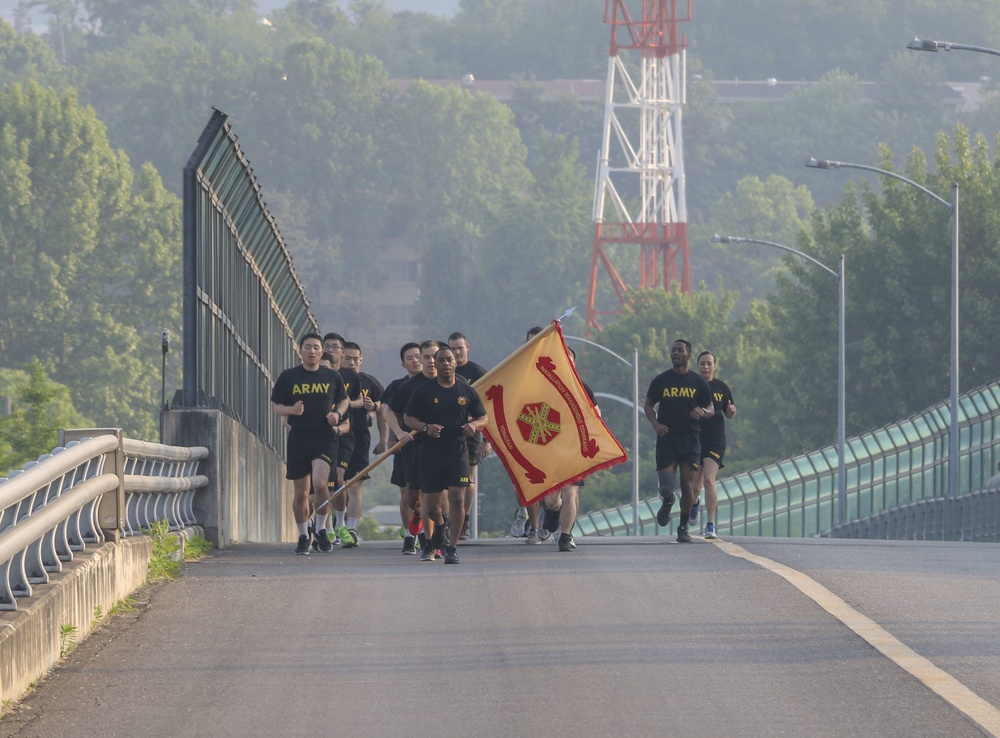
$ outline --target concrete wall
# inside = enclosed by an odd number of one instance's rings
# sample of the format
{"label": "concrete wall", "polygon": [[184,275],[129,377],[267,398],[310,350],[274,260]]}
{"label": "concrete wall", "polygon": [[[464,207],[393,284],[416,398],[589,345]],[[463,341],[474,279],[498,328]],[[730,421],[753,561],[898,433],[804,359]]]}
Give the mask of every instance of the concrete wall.
{"label": "concrete wall", "polygon": [[167,410],[164,419],[164,443],[179,446],[206,446],[209,450],[209,457],[201,463],[200,473],[209,477],[209,485],[196,495],[194,508],[197,519],[204,529],[205,538],[221,549],[233,542],[279,542],[296,540],[297,534],[291,510],[292,483],[284,479],[285,468],[283,460],[245,427],[219,410],[192,408]]}
{"label": "concrete wall", "polygon": [[67,625],[76,627],[72,637],[81,643],[94,627],[97,608],[105,615],[121,599],[129,595],[145,583],[152,551],[152,539],[147,536],[138,536],[117,543],[109,542],[75,555],[74,561],[65,563],[62,572],[51,574],[49,584],[33,585],[33,597],[18,603],[19,610],[0,612],[0,700],[16,700],[60,659],[61,627]]}

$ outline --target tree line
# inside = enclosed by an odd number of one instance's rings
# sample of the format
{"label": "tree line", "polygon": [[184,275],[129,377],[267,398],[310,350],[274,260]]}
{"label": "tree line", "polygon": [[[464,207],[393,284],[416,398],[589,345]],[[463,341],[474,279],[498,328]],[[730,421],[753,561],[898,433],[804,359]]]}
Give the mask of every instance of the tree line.
{"label": "tree line", "polygon": [[[530,78],[602,77],[608,48],[602,3],[510,2],[465,2],[454,19],[389,12],[378,2],[353,2],[346,13],[331,2],[296,0],[263,24],[249,2],[87,0],[39,4],[50,13],[49,31],[40,39],[0,24],[0,189],[0,322],[3,368],[24,369],[36,356],[45,372],[71,389],[72,404],[91,422],[122,424],[131,435],[154,437],[159,395],[159,328],[180,336],[180,173],[213,104],[231,115],[323,325],[374,326],[364,295],[382,279],[375,266],[381,250],[401,241],[417,247],[421,261],[420,336],[444,336],[457,327],[471,337],[476,361],[493,365],[517,345],[525,330],[587,299],[594,161],[602,112],[575,99],[544,99]],[[680,334],[715,353],[741,408],[731,430],[730,472],[833,442],[836,425],[836,283],[818,269],[764,247],[712,245],[713,232],[785,242],[835,268],[842,252],[847,264],[848,431],[851,435],[913,413],[947,396],[948,212],[903,185],[803,168],[810,155],[865,162],[899,170],[944,196],[955,179],[962,187],[962,389],[994,379],[998,365],[990,287],[997,265],[995,106],[967,112],[940,106],[935,91],[952,59],[889,49],[889,22],[900,3],[810,3],[811,10],[784,11],[814,39],[824,21],[830,46],[867,24],[864,55],[884,54],[876,68],[889,94],[871,101],[861,85],[873,66],[823,43],[781,46],[775,40],[786,31],[770,4],[754,2],[733,8],[702,0],[690,25],[691,87],[685,121],[692,261],[698,289],[693,294],[635,293],[630,308],[594,339],[625,356],[640,348],[641,388],[667,364],[670,341]],[[710,81],[764,68],[769,56],[817,80],[778,103],[722,104]],[[400,93],[392,78],[457,78],[471,69],[481,78],[521,76],[526,81],[507,105],[485,95],[418,82]],[[582,377],[597,390],[628,396],[631,379],[605,357],[578,347]],[[586,485],[584,508],[627,499],[629,469],[618,467]],[[978,10],[977,33],[989,34],[1000,13],[981,3],[948,4],[956,19]],[[628,408],[601,403],[617,436],[629,437]],[[946,3],[923,3],[923,25],[942,17]],[[759,26],[751,48],[737,34]],[[180,379],[171,355],[170,385]]]}

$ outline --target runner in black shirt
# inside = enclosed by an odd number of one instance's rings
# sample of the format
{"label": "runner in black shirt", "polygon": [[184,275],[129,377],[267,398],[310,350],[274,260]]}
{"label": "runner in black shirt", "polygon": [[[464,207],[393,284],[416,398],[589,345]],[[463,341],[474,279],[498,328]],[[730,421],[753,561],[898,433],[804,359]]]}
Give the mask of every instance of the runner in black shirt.
{"label": "runner in black shirt", "polygon": [[700,490],[703,485],[706,497],[706,509],[707,519],[705,530],[705,539],[717,539],[715,520],[717,505],[716,473],[724,466],[723,461],[727,445],[725,424],[725,418],[732,419],[736,414],[736,408],[731,390],[726,383],[714,376],[716,369],[716,359],[710,351],[703,351],[698,357],[698,369],[700,376],[708,382],[711,391],[715,413],[701,422],[700,440],[702,467],[697,473],[695,481],[695,501],[689,517],[689,524],[693,525],[697,523]]}
{"label": "runner in black shirt", "polygon": [[[420,348],[421,372],[401,383],[389,399],[389,407],[394,415],[398,433],[409,432],[409,428],[405,423],[403,417],[406,406],[414,390],[422,384],[435,378],[437,373],[433,358],[440,346],[437,341],[428,340],[421,343]],[[409,497],[409,506],[416,511],[419,507],[420,478],[418,469],[419,457],[417,450],[423,439],[422,434],[417,434],[413,443],[409,443],[400,450]],[[425,539],[432,534],[433,530],[427,530],[427,520],[421,511],[420,516]]]}
{"label": "runner in black shirt", "polygon": [[[465,492],[465,519],[459,540],[468,540],[470,536],[470,516],[475,499],[478,476],[477,472],[480,459],[484,458],[489,452],[489,446],[480,432],[468,439],[468,446],[471,480],[469,485]],[[469,360],[469,352],[470,346],[465,335],[460,332],[454,332],[449,336],[448,343],[454,354],[456,361],[456,374],[473,384],[486,374],[485,368],[478,364]]]}
{"label": "runner in black shirt", "polygon": [[671,358],[672,368],[656,376],[650,384],[644,404],[645,414],[657,435],[656,464],[660,496],[664,499],[656,516],[658,525],[665,526],[670,522],[670,511],[675,500],[676,470],[680,465],[681,498],[681,518],[677,530],[677,542],[690,542],[688,520],[694,499],[694,485],[695,473],[700,467],[699,421],[714,414],[710,388],[705,380],[688,368],[691,355],[691,343],[679,338],[671,345]]}
{"label": "runner in black shirt", "polygon": [[442,512],[442,495],[448,491],[450,515],[450,540],[446,547],[445,564],[459,564],[455,546],[464,521],[464,489],[469,482],[467,439],[485,427],[487,415],[478,393],[466,382],[456,379],[454,352],[448,347],[441,347],[433,357],[438,376],[432,381],[426,381],[414,390],[406,405],[404,419],[409,428],[423,432],[423,440],[418,448],[420,483],[420,507],[429,540],[421,559],[434,561],[436,551],[445,540],[444,518]]}
{"label": "runner in black shirt", "polygon": [[[309,333],[300,339],[298,352],[303,364],[282,372],[276,381],[271,396],[272,405],[275,413],[286,418],[290,428],[287,445],[286,478],[294,481],[293,512],[299,534],[296,554],[309,554],[310,478],[316,508],[328,500],[326,481],[337,454],[337,436],[333,428],[340,423],[349,404],[341,378],[336,372],[319,366],[323,351],[322,340],[318,334]],[[332,548],[326,533],[326,515],[317,515],[320,526],[316,532],[317,547],[326,553]]]}
{"label": "runner in black shirt", "polygon": [[[350,409],[353,452],[349,459],[344,475],[345,482],[352,479],[369,464],[371,445],[371,429],[372,419],[376,414],[383,392],[382,384],[374,377],[360,371],[363,360],[360,344],[348,341],[343,349],[342,371],[351,371],[359,377],[360,401],[362,405]],[[363,510],[363,495],[362,486],[365,480],[359,479],[343,492],[347,495],[346,506],[346,524],[348,531],[357,541],[357,526]],[[380,440],[384,449],[385,423],[380,418],[379,429]],[[371,478],[366,475],[364,479]]]}
{"label": "runner in black shirt", "polygon": [[[357,532],[352,530],[345,524],[346,502],[346,493],[334,494],[334,492],[344,486],[346,473],[354,448],[354,437],[349,427],[348,431],[341,436],[338,448],[338,457],[334,472],[328,482],[335,519],[334,529],[336,540],[342,543],[345,548],[352,548],[358,545]],[[342,365],[344,348],[346,341],[339,333],[331,332],[324,335],[324,349],[333,357],[333,368],[340,373],[348,395],[351,409],[362,407],[360,377],[357,372]]]}
{"label": "runner in black shirt", "polygon": [[390,483],[400,489],[400,501],[399,506],[404,538],[402,553],[408,555],[416,555],[415,537],[421,532],[419,515],[415,515],[411,500],[411,494],[407,486],[405,473],[406,457],[412,437],[406,430],[400,427],[399,420],[390,407],[391,400],[399,386],[409,378],[421,373],[420,346],[413,341],[403,345],[400,350],[400,358],[402,366],[407,372],[407,376],[393,380],[385,389],[379,413],[381,421],[388,427],[387,445],[391,446],[402,439],[407,443],[393,457],[393,466]]}

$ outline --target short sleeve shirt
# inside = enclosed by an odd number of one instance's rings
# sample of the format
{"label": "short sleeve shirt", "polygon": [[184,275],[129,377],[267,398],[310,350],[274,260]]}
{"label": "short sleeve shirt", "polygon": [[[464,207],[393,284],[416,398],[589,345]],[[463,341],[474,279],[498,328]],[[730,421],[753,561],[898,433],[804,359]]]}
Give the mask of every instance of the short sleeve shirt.
{"label": "short sleeve shirt", "polygon": [[477,418],[484,416],[486,412],[478,393],[466,382],[458,381],[451,387],[443,387],[436,381],[430,381],[423,384],[414,391],[405,408],[405,414],[419,419],[425,423],[443,426],[441,436],[425,438],[425,443],[430,447],[442,447],[458,446],[464,449],[466,445],[466,438],[460,429],[468,422],[470,417]]}
{"label": "short sleeve shirt", "polygon": [[307,370],[304,366],[300,365],[283,371],[275,382],[271,395],[271,402],[278,404],[291,406],[302,400],[304,408],[303,415],[292,415],[287,418],[292,431],[332,431],[326,417],[346,396],[344,385],[340,375],[335,371],[322,367],[314,371]]}
{"label": "short sleeve shirt", "polygon": [[703,448],[709,444],[725,446],[726,440],[725,419],[724,410],[734,400],[731,391],[727,384],[718,378],[714,378],[709,384],[715,411],[713,416],[700,421],[701,427],[700,435]]}
{"label": "short sleeve shirt", "polygon": [[657,420],[668,427],[670,434],[679,433],[698,433],[700,429],[699,423],[689,415],[695,407],[707,407],[712,400],[711,390],[707,382],[696,372],[690,370],[682,374],[670,369],[654,377],[647,392],[647,398],[651,404],[657,406]]}

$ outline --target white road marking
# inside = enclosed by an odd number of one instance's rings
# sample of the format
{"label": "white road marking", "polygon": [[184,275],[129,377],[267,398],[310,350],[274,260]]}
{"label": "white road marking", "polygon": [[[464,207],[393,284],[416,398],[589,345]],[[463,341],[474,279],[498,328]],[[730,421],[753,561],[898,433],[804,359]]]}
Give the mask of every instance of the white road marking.
{"label": "white road marking", "polygon": [[810,577],[803,573],[762,556],[756,555],[733,543],[716,540],[715,544],[727,554],[752,562],[782,577],[889,659],[972,720],[990,735],[1000,738],[1000,711],[949,674],[901,642],[874,621],[859,612]]}

